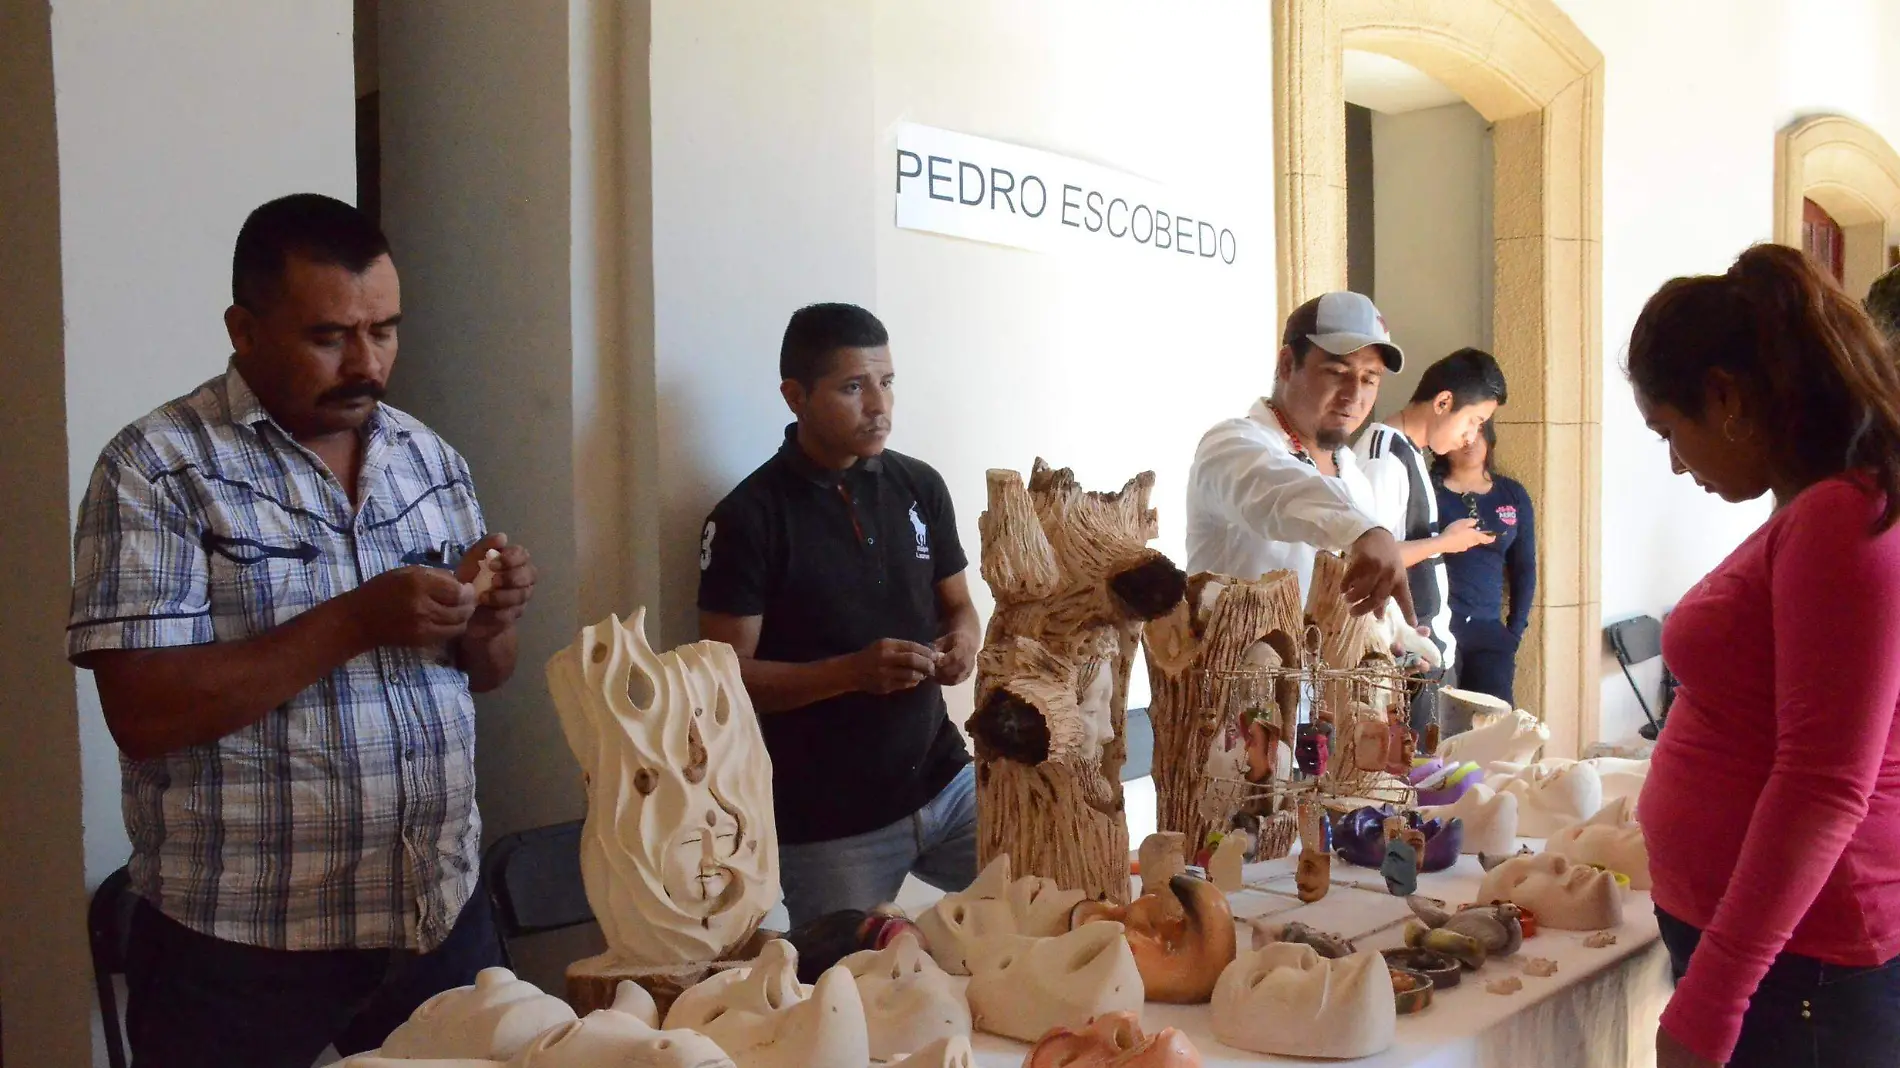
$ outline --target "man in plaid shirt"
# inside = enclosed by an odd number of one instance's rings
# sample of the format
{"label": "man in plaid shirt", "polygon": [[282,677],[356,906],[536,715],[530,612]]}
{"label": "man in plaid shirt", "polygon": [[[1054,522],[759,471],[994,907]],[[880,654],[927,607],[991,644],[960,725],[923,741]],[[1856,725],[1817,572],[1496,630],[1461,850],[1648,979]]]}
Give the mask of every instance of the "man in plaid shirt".
{"label": "man in plaid shirt", "polygon": [[79,515],[69,657],[94,673],[107,723],[120,749],[133,886],[142,898],[130,932],[128,1034],[138,1068],[195,1065],[306,1068],[328,1044],[348,1053],[375,1046],[422,1002],[500,960],[487,902],[476,890],[480,827],[475,801],[473,692],[497,688],[514,673],[517,621],[536,580],[527,551],[485,528],[465,461],[418,420],[380,403],[398,350],[399,284],[384,235],[351,205],[308,193],[269,202],[250,214],[237,239],[227,327],[234,351],[228,371],[126,428],[102,451]]}

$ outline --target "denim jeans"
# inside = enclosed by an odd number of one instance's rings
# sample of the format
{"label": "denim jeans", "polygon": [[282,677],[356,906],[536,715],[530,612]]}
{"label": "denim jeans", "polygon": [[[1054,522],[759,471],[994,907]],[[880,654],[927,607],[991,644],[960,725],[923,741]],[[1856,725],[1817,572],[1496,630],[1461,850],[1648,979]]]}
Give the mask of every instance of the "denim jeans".
{"label": "denim jeans", "polygon": [[135,1068],[308,1068],[328,1045],[347,1055],[377,1046],[424,1001],[443,990],[472,983],[480,968],[501,964],[500,946],[484,888],[478,886],[445,942],[428,954],[386,949],[289,951],[263,948],[218,939],[183,926],[141,900],[131,923],[127,964],[127,1036]]}
{"label": "denim jeans", "polygon": [[[1785,952],[1775,959],[1750,1001],[1729,1068],[1893,1068],[1900,1063],[1900,957],[1872,967],[1840,966]],[[1703,932],[1657,908],[1656,913],[1675,979],[1681,980]]]}
{"label": "denim jeans", "polygon": [[787,911],[793,927],[836,910],[870,908],[894,900],[907,874],[914,874],[927,883],[947,892],[965,889],[976,876],[976,816],[974,766],[966,764],[938,795],[912,815],[878,829],[842,839],[780,846],[780,873]]}

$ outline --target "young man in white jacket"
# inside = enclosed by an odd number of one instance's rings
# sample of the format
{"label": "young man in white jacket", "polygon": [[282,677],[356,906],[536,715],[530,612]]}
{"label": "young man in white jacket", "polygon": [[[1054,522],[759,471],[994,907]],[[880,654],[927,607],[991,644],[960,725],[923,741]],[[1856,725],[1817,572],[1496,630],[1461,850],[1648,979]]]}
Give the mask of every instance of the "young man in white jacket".
{"label": "young man in white jacket", "polygon": [[[1374,517],[1400,540],[1400,550],[1419,621],[1441,653],[1444,667],[1427,677],[1439,683],[1456,663],[1456,644],[1450,629],[1449,593],[1443,556],[1489,543],[1496,535],[1479,529],[1476,520],[1462,517],[1441,528],[1428,454],[1445,455],[1470,443],[1507,398],[1506,380],[1494,357],[1480,350],[1465,347],[1436,362],[1424,372],[1409,403],[1386,422],[1375,425],[1361,438],[1354,451],[1372,491]],[[1421,730],[1435,718],[1436,686],[1427,684],[1415,694],[1412,711],[1413,727]]]}
{"label": "young man in white jacket", "polygon": [[1211,571],[1251,580],[1276,569],[1292,569],[1299,577],[1303,600],[1310,585],[1314,559],[1321,549],[1348,555],[1345,591],[1357,613],[1382,612],[1389,599],[1397,599],[1408,622],[1414,617],[1398,540],[1375,517],[1371,488],[1357,466],[1347,440],[1369,415],[1384,375],[1402,368],[1403,356],[1369,298],[1352,292],[1335,292],[1305,302],[1288,317],[1278,357],[1273,394],[1256,402],[1246,416],[1221,422],[1204,435],[1191,467],[1188,488],[1187,550],[1189,572]]}

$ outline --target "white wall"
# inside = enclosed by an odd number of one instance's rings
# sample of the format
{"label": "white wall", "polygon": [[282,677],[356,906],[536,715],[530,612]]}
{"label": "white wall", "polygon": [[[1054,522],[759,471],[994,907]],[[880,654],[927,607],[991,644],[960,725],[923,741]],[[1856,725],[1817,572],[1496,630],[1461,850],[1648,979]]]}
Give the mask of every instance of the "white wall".
{"label": "white wall", "polygon": [[[72,514],[99,449],[121,426],[222,370],[228,353],[220,316],[228,303],[231,243],[246,212],[268,198],[303,189],[352,198],[355,178],[349,0],[194,0],[163,5],[127,5],[103,0],[58,0],[49,7],[55,103],[9,92],[4,109],[52,106],[57,131],[58,197],[37,207],[58,214],[58,273],[63,308],[63,375],[24,377],[25,399],[49,416],[64,410],[64,455],[20,453],[33,487],[57,495],[67,535],[23,569],[67,577]],[[29,826],[44,850],[65,842],[84,859],[84,885],[60,866],[23,869],[7,863],[0,879],[26,878],[25,887],[6,886],[8,946],[16,929],[48,940],[80,938],[86,890],[126,860],[116,753],[99,713],[89,675],[62,669],[78,707],[46,705],[37,714],[67,719],[39,725],[65,741],[9,756],[6,776],[72,806],[55,821],[9,806],[1,822],[14,840]],[[24,1063],[75,1064],[91,1059],[84,1037],[92,987],[84,957],[16,958],[9,947],[5,1018],[7,1050]],[[62,655],[57,648],[36,648],[37,657]]]}
{"label": "white wall", "polygon": [[1374,416],[1383,418],[1406,404],[1426,366],[1462,347],[1490,348],[1494,260],[1491,238],[1492,173],[1490,127],[1473,108],[1461,103],[1397,114],[1372,113],[1375,291],[1377,304],[1408,358],[1405,370],[1384,384]]}
{"label": "white wall", "polygon": [[[1775,132],[1800,115],[1841,112],[1871,124],[1893,143],[1900,140],[1900,6],[1881,0],[1684,0],[1662,5],[1645,0],[1556,0],[1606,56],[1603,203],[1604,366],[1602,595],[1604,619],[1661,613],[1767,516],[1767,503],[1731,506],[1670,475],[1665,450],[1636,414],[1621,368],[1631,327],[1644,301],[1666,279],[1679,274],[1721,272],[1746,245],[1770,238],[1774,206],[1773,163]],[[1610,738],[1631,734],[1641,720],[1628,685],[1605,656],[1603,734]]]}

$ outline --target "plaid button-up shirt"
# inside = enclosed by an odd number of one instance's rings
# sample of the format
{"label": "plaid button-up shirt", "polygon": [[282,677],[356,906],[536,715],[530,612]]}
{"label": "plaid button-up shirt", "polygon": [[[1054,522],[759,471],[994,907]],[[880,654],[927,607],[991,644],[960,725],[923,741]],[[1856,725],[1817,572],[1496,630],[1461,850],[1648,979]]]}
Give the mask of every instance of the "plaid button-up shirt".
{"label": "plaid button-up shirt", "polygon": [[[433,948],[442,942],[474,889],[481,827],[475,801],[475,720],[466,674],[420,650],[383,647],[353,659],[254,724],[207,744],[140,761],[122,758],[123,811],[133,849],[130,872],[134,888],[168,916],[196,930],[230,941],[278,949]],[[393,567],[415,564],[454,566],[484,528],[465,461],[421,422],[381,405],[365,427],[358,509],[318,457],[290,439],[234,368],[126,428],[103,449],[81,507],[75,541],[75,585],[67,652],[172,647],[255,637]]]}

